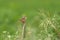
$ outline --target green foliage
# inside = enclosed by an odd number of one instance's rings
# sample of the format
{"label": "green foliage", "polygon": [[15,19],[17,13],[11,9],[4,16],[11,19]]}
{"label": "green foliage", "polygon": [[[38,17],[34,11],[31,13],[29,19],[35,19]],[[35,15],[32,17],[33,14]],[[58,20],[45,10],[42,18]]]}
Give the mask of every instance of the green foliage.
{"label": "green foliage", "polygon": [[26,23],[25,39],[26,40],[59,40],[59,36],[58,38],[57,33],[54,28],[56,28],[59,33],[60,31],[60,1],[58,0],[0,0],[0,40],[16,40],[21,38],[22,29],[22,25],[24,25],[20,22],[19,18],[20,20],[22,16],[25,15],[26,15],[27,18]]}

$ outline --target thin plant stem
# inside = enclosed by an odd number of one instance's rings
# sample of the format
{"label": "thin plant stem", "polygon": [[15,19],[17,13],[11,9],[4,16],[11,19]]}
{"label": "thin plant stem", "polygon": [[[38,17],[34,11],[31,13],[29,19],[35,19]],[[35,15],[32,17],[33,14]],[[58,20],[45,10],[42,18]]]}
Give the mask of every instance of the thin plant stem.
{"label": "thin plant stem", "polygon": [[26,24],[24,22],[22,30],[22,35],[21,40],[24,40],[25,36],[25,32]]}

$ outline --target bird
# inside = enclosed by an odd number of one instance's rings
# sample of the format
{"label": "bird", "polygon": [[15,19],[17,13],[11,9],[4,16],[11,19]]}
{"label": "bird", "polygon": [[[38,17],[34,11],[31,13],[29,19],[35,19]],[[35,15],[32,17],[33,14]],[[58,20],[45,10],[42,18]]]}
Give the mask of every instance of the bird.
{"label": "bird", "polygon": [[23,16],[20,21],[24,24],[26,21],[26,16]]}

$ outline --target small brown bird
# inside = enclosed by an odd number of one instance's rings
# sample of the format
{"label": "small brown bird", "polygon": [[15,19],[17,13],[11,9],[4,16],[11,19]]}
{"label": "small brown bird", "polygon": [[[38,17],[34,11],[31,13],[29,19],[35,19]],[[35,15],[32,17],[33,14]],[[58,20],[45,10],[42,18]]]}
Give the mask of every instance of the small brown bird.
{"label": "small brown bird", "polygon": [[20,21],[24,24],[26,21],[26,16],[22,17],[22,19]]}

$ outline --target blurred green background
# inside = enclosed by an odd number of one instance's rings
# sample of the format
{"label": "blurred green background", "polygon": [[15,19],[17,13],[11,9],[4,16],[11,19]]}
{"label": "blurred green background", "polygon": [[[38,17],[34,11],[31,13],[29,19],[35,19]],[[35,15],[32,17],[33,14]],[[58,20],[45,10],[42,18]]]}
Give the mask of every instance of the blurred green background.
{"label": "blurred green background", "polygon": [[[49,39],[49,40],[59,40],[54,38],[58,38],[55,36],[55,32],[53,32],[54,30],[51,26],[51,25],[47,25],[47,23],[49,24],[48,21],[49,21],[48,19],[51,19],[51,20],[53,23],[58,28],[59,31],[59,28],[60,28],[60,0],[0,0],[0,40],[14,40],[15,35],[16,31],[18,31],[18,27],[17,26],[19,26],[20,27],[20,32],[22,29],[21,29],[22,28],[21,25],[22,25],[21,22],[20,23],[19,22],[17,23],[17,22],[23,15],[26,15],[27,16],[27,22],[26,22],[26,33],[28,33],[26,36],[26,40],[48,40]],[[14,35],[14,37],[11,37],[11,39],[7,39],[8,38],[7,35]],[[49,38],[47,37],[48,34],[52,34],[53,36]],[[47,28],[47,32],[45,32],[46,27],[49,27]],[[29,34],[29,32],[31,32],[31,34]],[[41,35],[41,37],[39,35]],[[48,22],[46,23],[46,22]],[[41,25],[42,24],[42,26]],[[44,26],[44,25],[46,25]],[[48,21],[47,20],[48,20]],[[5,32],[5,33],[4,33]],[[6,32],[7,32],[7,33]],[[41,33],[42,32],[42,33]],[[6,34],[5,33],[6,33]],[[50,36],[51,36],[51,35]],[[4,38],[5,38],[5,39]]]}

